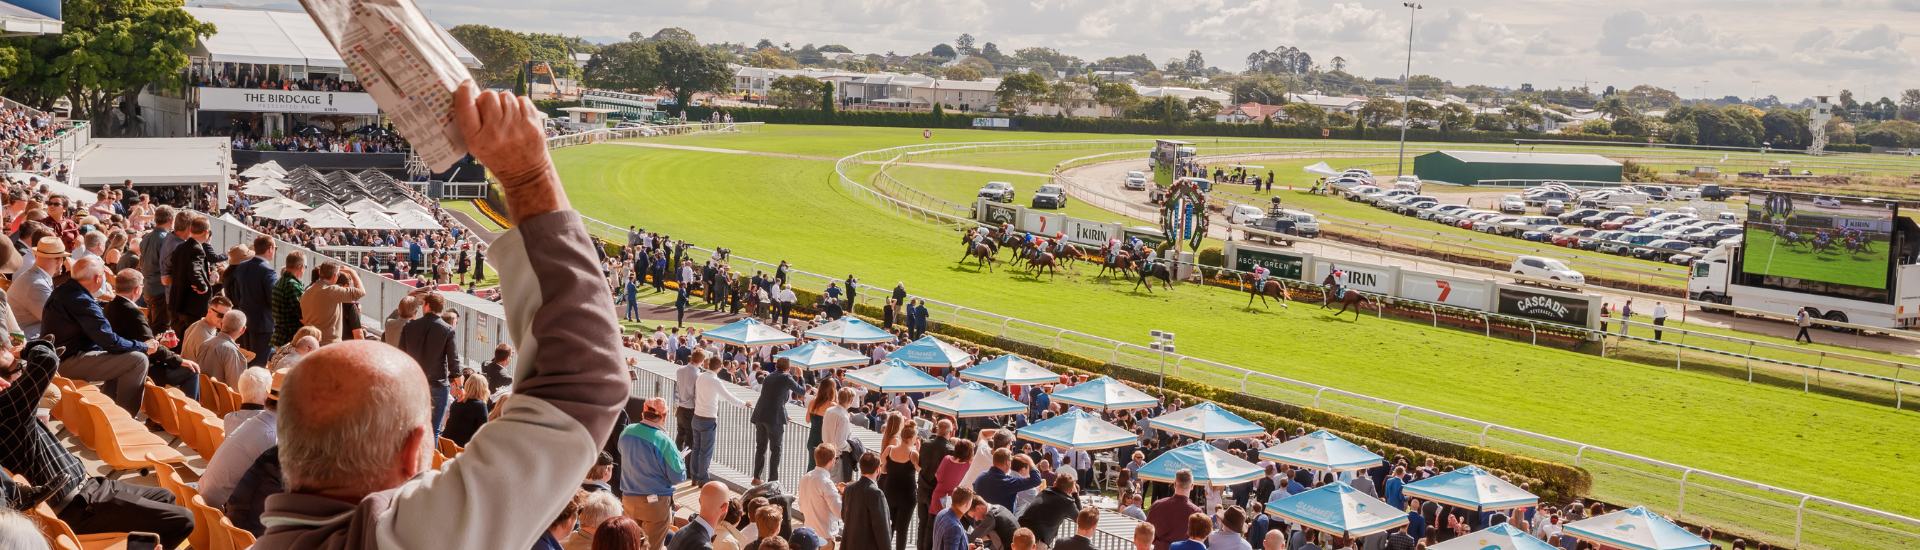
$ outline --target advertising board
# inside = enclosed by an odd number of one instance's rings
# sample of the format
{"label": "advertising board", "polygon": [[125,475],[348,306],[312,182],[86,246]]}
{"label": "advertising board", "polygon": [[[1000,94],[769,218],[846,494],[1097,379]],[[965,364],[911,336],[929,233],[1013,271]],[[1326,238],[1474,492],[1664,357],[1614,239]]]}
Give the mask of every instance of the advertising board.
{"label": "advertising board", "polygon": [[1038,235],[1049,237],[1064,231],[1067,218],[1060,214],[1052,214],[1031,210],[1024,210],[1021,217],[1020,230]]}
{"label": "advertising board", "polygon": [[978,210],[981,216],[980,222],[996,226],[1003,224],[1012,224],[1017,222],[1019,207],[988,201],[982,199]]}
{"label": "advertising board", "polygon": [[316,113],[371,115],[379,113],[379,105],[366,93],[287,90],[239,89],[202,87],[197,88],[201,110],[214,111]]}
{"label": "advertising board", "polygon": [[1398,296],[1410,299],[1438,303],[1484,311],[1487,307],[1491,286],[1487,281],[1455,277],[1438,276],[1417,272],[1402,271]]}
{"label": "advertising board", "polygon": [[1270,276],[1294,280],[1301,280],[1305,267],[1309,262],[1309,256],[1294,253],[1235,246],[1233,269],[1250,272],[1257,266],[1264,266],[1269,270]]}
{"label": "advertising board", "polygon": [[1591,299],[1585,296],[1501,286],[1498,290],[1496,313],[1555,323],[1585,327],[1591,326]]}
{"label": "advertising board", "polygon": [[1075,218],[1067,218],[1065,228],[1066,239],[1070,242],[1078,244],[1098,247],[1104,246],[1112,239],[1118,238],[1118,227],[1112,224],[1094,222]]}
{"label": "advertising board", "polygon": [[1396,292],[1397,269],[1349,262],[1335,262],[1320,260],[1314,262],[1313,277],[1309,282],[1318,283],[1325,280],[1332,271],[1337,269],[1346,273],[1340,282],[1347,287],[1361,290],[1371,293],[1392,295]]}

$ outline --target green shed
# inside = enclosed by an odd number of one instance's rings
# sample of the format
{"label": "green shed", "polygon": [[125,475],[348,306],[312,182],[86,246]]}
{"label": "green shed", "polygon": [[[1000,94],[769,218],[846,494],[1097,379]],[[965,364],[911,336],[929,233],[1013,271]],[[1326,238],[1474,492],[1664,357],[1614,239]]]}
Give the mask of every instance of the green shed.
{"label": "green shed", "polygon": [[1518,152],[1439,151],[1415,157],[1414,172],[1423,180],[1469,185],[1485,180],[1544,180],[1620,182],[1623,175],[1622,164],[1598,155]]}

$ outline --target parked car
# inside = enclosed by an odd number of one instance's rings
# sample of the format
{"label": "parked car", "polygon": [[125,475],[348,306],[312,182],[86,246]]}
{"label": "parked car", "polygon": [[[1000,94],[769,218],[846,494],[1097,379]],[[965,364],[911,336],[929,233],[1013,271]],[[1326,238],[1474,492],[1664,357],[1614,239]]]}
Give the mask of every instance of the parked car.
{"label": "parked car", "polygon": [[1574,226],[1563,226],[1560,230],[1555,232],[1555,236],[1551,240],[1552,244],[1570,248],[1577,247],[1578,243],[1585,238],[1600,232],[1594,229]]}
{"label": "parked car", "polygon": [[1575,247],[1584,250],[1597,251],[1601,245],[1614,239],[1625,233],[1618,231],[1599,231],[1595,233],[1580,239]]}
{"label": "parked car", "polygon": [[1697,245],[1704,246],[1713,246],[1723,240],[1743,235],[1744,229],[1739,227],[1723,227],[1716,228],[1704,233],[1695,234],[1689,238],[1685,239]]}
{"label": "parked car", "polygon": [[1518,275],[1584,285],[1584,276],[1556,259],[1534,256],[1518,256],[1513,263],[1511,272]]}
{"label": "parked car", "polygon": [[1528,194],[1524,197],[1525,201],[1528,205],[1544,205],[1547,201],[1551,201],[1555,200],[1564,202],[1573,200],[1577,196],[1573,193],[1556,190],[1541,190]]}
{"label": "parked car", "polygon": [[1599,228],[1601,224],[1624,217],[1631,216],[1633,212],[1611,211],[1605,211],[1582,218],[1578,221],[1583,225],[1590,227]]}
{"label": "parked car", "polygon": [[1529,231],[1538,231],[1558,226],[1558,221],[1550,216],[1520,216],[1512,221],[1503,223],[1504,227],[1500,234],[1519,237]]}
{"label": "parked car", "polygon": [[1634,233],[1624,233],[1606,243],[1602,243],[1598,249],[1600,252],[1624,256],[1632,255],[1635,249],[1661,239],[1659,235]]}
{"label": "parked car", "polygon": [[1499,210],[1504,213],[1525,213],[1526,204],[1520,195],[1506,195],[1501,198],[1499,204]]}
{"label": "parked car", "polygon": [[1380,193],[1380,189],[1371,185],[1360,185],[1350,189],[1347,198],[1349,201],[1360,202],[1366,201],[1369,196]]}
{"label": "parked car", "polygon": [[1633,251],[1634,256],[1641,259],[1660,261],[1664,261],[1672,255],[1693,247],[1691,243],[1684,241],[1672,239],[1658,239],[1645,244],[1643,248],[1638,248]]}
{"label": "parked car", "polygon": [[1599,215],[1603,212],[1593,208],[1582,208],[1562,213],[1556,216],[1563,225],[1584,225],[1583,220],[1588,217]]}
{"label": "parked car", "polygon": [[1421,209],[1439,204],[1438,199],[1430,197],[1416,195],[1401,200],[1396,203],[1396,207],[1391,209],[1399,213],[1405,215],[1412,215]]}
{"label": "parked car", "polygon": [[1565,204],[1560,200],[1547,200],[1542,207],[1542,213],[1549,215],[1558,215],[1564,213],[1566,210]]}
{"label": "parked car", "polygon": [[1468,206],[1453,204],[1434,204],[1422,209],[1416,213],[1416,218],[1424,220],[1433,220],[1437,221],[1437,216],[1444,216],[1450,214],[1467,210]]}
{"label": "parked car", "polygon": [[1714,201],[1724,201],[1733,194],[1723,189],[1717,184],[1703,184],[1697,187],[1699,199]]}
{"label": "parked car", "polygon": [[1068,201],[1067,194],[1063,186],[1056,184],[1045,184],[1036,190],[1031,201],[1032,208],[1039,209],[1053,209],[1064,208]]}
{"label": "parked car", "polygon": [[1517,222],[1520,218],[1512,216],[1501,216],[1475,222],[1471,229],[1478,232],[1493,234],[1501,234],[1503,229],[1511,229],[1507,224]]}
{"label": "parked car", "polygon": [[1608,230],[1615,229],[1621,229],[1628,225],[1636,224],[1644,220],[1637,216],[1623,216],[1603,223],[1598,226],[1599,229],[1604,229]]}
{"label": "parked car", "polygon": [[1144,190],[1148,184],[1148,178],[1143,172],[1137,171],[1129,171],[1126,175],[1124,184],[1127,189],[1134,190]]}
{"label": "parked car", "polygon": [[978,197],[1004,203],[1010,203],[1014,201],[1015,197],[1015,188],[1010,182],[989,182],[978,191]]}
{"label": "parked car", "polygon": [[1231,225],[1248,225],[1266,217],[1265,211],[1255,206],[1243,204],[1232,204],[1229,208],[1228,220]]}

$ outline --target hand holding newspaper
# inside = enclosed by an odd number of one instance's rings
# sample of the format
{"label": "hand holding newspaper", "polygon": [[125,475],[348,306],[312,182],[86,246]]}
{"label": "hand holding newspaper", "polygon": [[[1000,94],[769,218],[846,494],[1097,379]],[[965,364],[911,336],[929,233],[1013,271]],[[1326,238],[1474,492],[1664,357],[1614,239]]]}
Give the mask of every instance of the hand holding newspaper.
{"label": "hand holding newspaper", "polygon": [[356,77],[434,173],[444,171],[467,154],[467,148],[453,113],[454,90],[472,77],[412,0],[301,0],[306,9]]}

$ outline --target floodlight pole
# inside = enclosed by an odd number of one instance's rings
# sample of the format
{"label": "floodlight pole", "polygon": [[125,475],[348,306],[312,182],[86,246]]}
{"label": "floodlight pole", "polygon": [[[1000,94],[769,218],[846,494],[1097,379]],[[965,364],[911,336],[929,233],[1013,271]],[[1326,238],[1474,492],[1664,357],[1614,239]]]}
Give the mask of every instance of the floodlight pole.
{"label": "floodlight pole", "polygon": [[1402,110],[1403,114],[1402,127],[1396,169],[1396,176],[1404,175],[1404,159],[1407,130],[1409,125],[1410,105],[1411,59],[1414,31],[1414,17],[1422,7],[1420,4],[1408,2],[1402,5],[1410,9],[1408,40],[1408,47],[1406,61],[1406,70],[1403,74],[1403,99]]}

